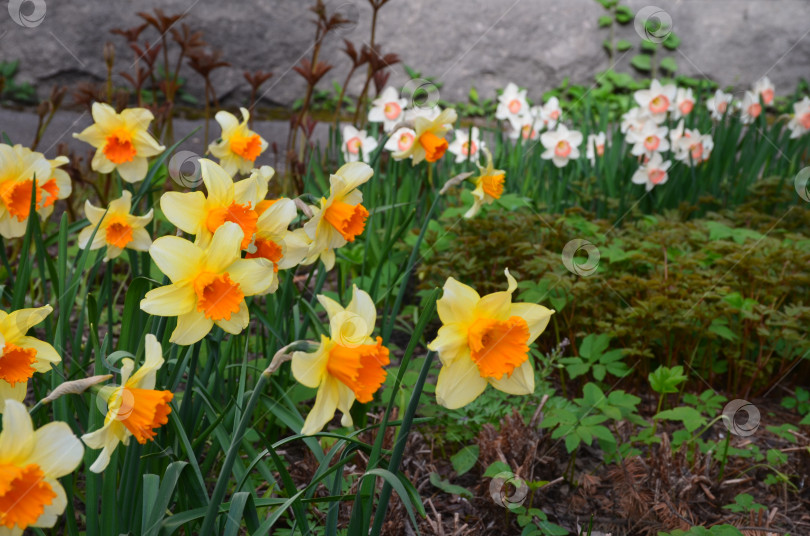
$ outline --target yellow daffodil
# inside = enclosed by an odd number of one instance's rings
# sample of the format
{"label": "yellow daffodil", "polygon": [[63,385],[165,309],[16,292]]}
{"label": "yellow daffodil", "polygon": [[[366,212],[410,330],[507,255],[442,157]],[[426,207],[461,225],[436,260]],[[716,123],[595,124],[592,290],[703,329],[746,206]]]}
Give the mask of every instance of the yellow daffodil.
{"label": "yellow daffodil", "polygon": [[25,235],[31,204],[31,199],[34,179],[36,179],[36,211],[44,221],[52,213],[55,200],[68,198],[72,190],[71,181],[67,173],[59,167],[69,162],[63,155],[53,160],[46,159],[42,153],[35,152],[19,144],[12,146],[0,144],[0,234],[5,238],[15,238]]}
{"label": "yellow daffodil", "polygon": [[481,166],[477,164],[480,172],[478,176],[471,179],[476,186],[472,193],[474,198],[473,206],[468,211],[465,215],[466,218],[472,218],[477,214],[483,204],[491,204],[496,200],[500,198],[504,189],[505,171],[494,169],[492,157],[491,153],[487,150],[483,149],[487,161],[486,166]]}
{"label": "yellow daffodil", "polygon": [[0,434],[0,536],[22,536],[29,527],[52,528],[67,505],[66,492],[57,479],[74,471],[81,462],[84,452],[83,445],[65,422],[50,422],[34,431],[32,421],[25,406],[16,400],[6,400],[6,409],[2,418],[3,425]]}
{"label": "yellow daffodil", "polygon": [[318,299],[327,312],[330,324],[330,337],[322,335],[319,347],[314,353],[294,352],[292,359],[292,372],[297,381],[308,387],[318,389],[315,402],[300,433],[309,435],[319,432],[333,417],[337,408],[342,412],[342,426],[352,426],[352,420],[349,412],[355,399],[362,403],[369,402],[385,380],[387,374],[383,367],[389,364],[389,350],[383,346],[381,337],[371,338],[376,320],[376,311],[373,302],[368,294],[354,286],[351,301],[345,309],[335,301],[320,294]]}
{"label": "yellow daffodil", "polygon": [[74,137],[91,145],[97,149],[91,164],[92,168],[101,173],[109,173],[116,169],[123,180],[132,183],[143,180],[148,172],[148,157],[157,155],[166,150],[152,136],[148,131],[149,125],[154,118],[152,112],[143,108],[124,109],[119,115],[111,105],[95,102],[92,107],[93,124]]}
{"label": "yellow daffodil", "polygon": [[138,251],[147,251],[152,243],[151,238],[144,227],[152,220],[153,214],[152,208],[145,216],[135,216],[130,214],[131,206],[131,192],[124,190],[121,197],[110,202],[106,215],[104,209],[93,206],[88,199],[85,204],[85,214],[90,224],[79,232],[78,244],[80,248],[84,248],[90,240],[92,233],[98,228],[90,247],[91,251],[106,246],[107,250],[104,261],[118,257],[122,252],[126,248]]}
{"label": "yellow daffodil", "polygon": [[442,298],[437,302],[437,308],[442,324],[437,336],[427,347],[438,353],[442,364],[436,387],[436,396],[439,404],[450,409],[463,407],[477,398],[488,384],[506,393],[520,395],[531,394],[534,390],[534,373],[529,353],[529,346],[545,329],[554,311],[539,305],[526,303],[512,303],[512,294],[517,287],[517,281],[505,270],[509,289],[480,297],[475,290],[450,277],[444,285]]}
{"label": "yellow daffodil", "polygon": [[[310,243],[304,229],[288,230],[289,226],[297,216],[297,210],[294,202],[290,199],[284,199],[261,201],[257,205],[258,221],[254,241],[248,249],[247,258],[262,258],[272,263],[275,271],[293,268],[299,264],[307,255]],[[271,288],[271,293],[276,288]]]}
{"label": "yellow daffodil", "polygon": [[141,302],[141,309],[150,314],[160,316],[178,316],[177,325],[169,341],[181,345],[190,345],[202,339],[216,324],[228,333],[238,334],[248,325],[249,315],[245,297],[265,293],[275,282],[272,266],[262,259],[241,259],[240,255],[243,233],[238,224],[226,222],[216,230],[208,248],[203,248],[177,236],[164,236],[155,240],[149,250],[151,257],[160,270],[171,280],[171,284],[149,291]]}
{"label": "yellow daffodil", "polygon": [[268,183],[274,172],[268,165],[255,172],[248,178],[234,183],[230,175],[219,165],[208,159],[199,159],[201,174],[208,193],[207,198],[201,191],[189,192],[167,192],[161,197],[160,206],[167,219],[184,232],[195,235],[197,243],[204,247],[209,244],[215,231],[226,222],[236,223],[242,230],[244,237],[240,248],[245,249],[250,244],[257,227],[258,214],[255,210],[259,201],[267,195]]}
{"label": "yellow daffodil", "polygon": [[392,154],[395,159],[400,160],[412,157],[412,165],[416,165],[422,161],[434,162],[442,158],[449,145],[445,136],[457,118],[456,110],[452,109],[446,109],[433,119],[421,116],[414,117],[415,142],[406,149]]}
{"label": "yellow daffodil", "polygon": [[133,360],[126,358],[122,360],[121,379],[123,385],[103,388],[100,393],[107,406],[107,411],[103,427],[93,432],[83,435],[82,439],[89,448],[103,449],[89,470],[97,473],[102,472],[108,465],[112,454],[120,442],[127,446],[132,435],[141,444],[153,440],[156,435],[155,429],[167,424],[171,408],[169,404],[173,398],[173,392],[155,390],[156,374],[164,362],[161,346],[153,334],[147,334],[145,340],[145,362],[135,373]]}
{"label": "yellow daffodil", "polygon": [[62,361],[55,349],[49,344],[30,336],[26,336],[27,331],[44,320],[53,310],[51,306],[47,305],[39,308],[22,309],[8,313],[0,310],[0,412],[3,412],[3,400],[10,399],[21,401],[25,398],[28,380],[37,372],[44,373],[49,371],[53,365]]}
{"label": "yellow daffodil", "polygon": [[320,207],[312,206],[313,216],[303,227],[311,243],[305,264],[311,264],[321,257],[327,270],[331,269],[335,262],[334,250],[343,246],[348,242],[353,242],[364,230],[366,220],[369,214],[367,210],[362,204],[362,194],[357,188],[369,180],[373,174],[372,168],[363,162],[352,162],[344,165],[330,176],[330,194],[328,198],[321,198]]}
{"label": "yellow daffodil", "polygon": [[254,162],[259,155],[266,150],[268,143],[260,136],[248,128],[249,113],[247,109],[240,108],[243,119],[241,124],[233,114],[225,111],[220,111],[214,117],[221,127],[222,133],[220,138],[209,145],[209,152],[220,160],[220,165],[229,175],[234,176],[237,172],[246,173],[255,167]]}

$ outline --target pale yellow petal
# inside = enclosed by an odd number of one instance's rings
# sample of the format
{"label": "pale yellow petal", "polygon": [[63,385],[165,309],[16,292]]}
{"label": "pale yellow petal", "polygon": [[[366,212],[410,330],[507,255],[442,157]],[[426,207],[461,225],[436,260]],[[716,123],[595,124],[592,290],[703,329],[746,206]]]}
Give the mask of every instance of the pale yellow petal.
{"label": "pale yellow petal", "polygon": [[144,179],[148,172],[148,160],[144,157],[140,155],[136,156],[130,161],[119,164],[116,167],[122,179],[127,182],[132,183],[138,182]]}
{"label": "pale yellow petal", "polygon": [[199,161],[201,171],[201,175],[207,189],[209,202],[219,205],[229,206],[234,201],[234,184],[231,175],[224,170],[221,166],[208,159],[202,158]]}
{"label": "pale yellow petal", "polygon": [[305,435],[311,435],[321,431],[326,424],[333,418],[339,402],[339,396],[338,381],[328,375],[318,389],[315,402],[310,412],[307,416],[304,425],[300,432]]}
{"label": "pale yellow petal", "polygon": [[162,273],[168,276],[171,281],[176,283],[194,277],[199,273],[204,257],[204,252],[192,243],[182,238],[174,236],[164,236],[155,240],[149,250],[151,257]]}
{"label": "pale yellow petal", "polygon": [[241,244],[244,234],[241,228],[238,224],[227,221],[217,229],[214,234],[210,244],[206,251],[206,255],[205,264],[208,270],[214,273],[222,273],[238,259],[240,259],[241,248]]}
{"label": "pale yellow petal", "polygon": [[436,387],[436,399],[439,404],[449,409],[458,409],[474,401],[486,388],[487,382],[480,374],[478,368],[472,359],[460,358],[447,365],[443,365],[438,376]]}
{"label": "pale yellow petal", "polygon": [[224,330],[224,331],[235,335],[240,333],[249,325],[249,312],[248,307],[244,299],[243,299],[240,304],[237,312],[233,313],[229,319],[224,319],[216,320],[215,324]]}
{"label": "pale yellow petal", "polygon": [[0,434],[0,462],[12,463],[17,462],[21,463],[26,460],[35,446],[33,424],[26,408],[20,401],[7,399],[2,417],[3,428]]}
{"label": "pale yellow petal", "polygon": [[106,211],[103,208],[95,207],[88,199],[85,203],[85,215],[91,225],[91,227],[95,227],[98,223],[104,216]]}
{"label": "pale yellow petal", "polygon": [[135,228],[133,231],[132,241],[127,244],[127,248],[138,251],[148,251],[151,246],[152,242],[150,235],[144,228]]}
{"label": "pale yellow petal", "polygon": [[358,289],[356,285],[353,285],[352,294],[352,298],[345,310],[355,314],[363,319],[367,329],[364,335],[370,336],[374,329],[376,322],[377,315],[374,303],[369,294],[362,290]]}
{"label": "pale yellow petal", "polygon": [[468,329],[466,325],[461,323],[445,324],[439,328],[436,338],[428,344],[428,348],[438,353],[440,359],[443,364],[448,364],[461,357],[469,358]]}
{"label": "pale yellow petal", "polygon": [[66,423],[62,422],[49,422],[35,431],[34,436],[35,445],[28,459],[28,463],[34,463],[39,465],[41,470],[49,477],[59,478],[74,471],[81,462],[85,448]]}
{"label": "pale yellow petal", "polygon": [[167,192],[162,195],[160,199],[160,208],[169,221],[184,232],[195,235],[206,225],[206,200],[203,192],[197,191],[188,193],[174,192]]}
{"label": "pale yellow petal", "polygon": [[171,335],[170,342],[180,345],[189,345],[195,343],[203,338],[209,333],[213,326],[214,322],[196,309],[177,317],[177,326]]}
{"label": "pale yellow petal", "polygon": [[533,393],[535,389],[535,385],[534,370],[531,361],[531,356],[530,358],[512,372],[511,378],[505,375],[499,380],[489,378],[489,383],[495,388],[508,394],[521,395],[525,395]]}
{"label": "pale yellow petal", "polygon": [[0,331],[3,335],[6,343],[15,343],[24,336],[27,331],[43,321],[54,309],[49,305],[38,308],[21,309],[11,312],[6,316],[0,320]]}
{"label": "pale yellow petal", "polygon": [[40,516],[31,526],[35,527],[44,528],[53,527],[65,510],[67,503],[67,498],[64,489],[57,479],[53,478],[45,478],[44,480],[51,488],[56,495],[48,505],[44,505],[43,512]]}
{"label": "pale yellow petal", "polygon": [[550,320],[551,316],[555,311],[536,304],[526,303],[514,303],[511,307],[510,316],[518,316],[523,318],[527,322],[530,333],[528,344],[534,342],[537,338],[546,328]]}
{"label": "pale yellow petal", "polygon": [[36,361],[31,365],[37,372],[44,373],[50,371],[53,365],[61,362],[61,358],[53,346],[45,342],[30,336],[26,336],[19,338],[16,344],[23,348],[32,348],[36,350]]}
{"label": "pale yellow petal", "polygon": [[264,293],[271,287],[276,277],[276,274],[272,263],[263,259],[238,259],[226,269],[233,281],[239,283],[241,291],[247,296],[251,296]]}
{"label": "pale yellow petal", "polygon": [[109,213],[129,214],[131,207],[131,194],[128,190],[124,190],[121,197],[111,201],[109,204]]}
{"label": "pale yellow petal", "polygon": [[440,319],[444,324],[455,323],[466,323],[471,321],[474,310],[480,298],[479,294],[472,288],[450,277],[443,287],[443,295],[437,302],[437,309]]}
{"label": "pale yellow petal", "polygon": [[294,352],[291,362],[291,370],[296,380],[307,387],[316,388],[321,384],[327,374],[326,369],[329,354],[332,344],[329,338],[322,335],[320,345],[316,351],[312,353],[300,352]]}
{"label": "pale yellow petal", "polygon": [[147,334],[145,338],[145,360],[142,366],[130,377],[126,380],[126,387],[136,389],[155,389],[156,377],[157,372],[164,363],[161,344],[157,340],[155,336],[151,334]]}
{"label": "pale yellow petal", "polygon": [[4,412],[6,400],[13,400],[21,403],[25,398],[27,393],[27,382],[16,382],[13,387],[4,380],[0,380],[0,415]]}

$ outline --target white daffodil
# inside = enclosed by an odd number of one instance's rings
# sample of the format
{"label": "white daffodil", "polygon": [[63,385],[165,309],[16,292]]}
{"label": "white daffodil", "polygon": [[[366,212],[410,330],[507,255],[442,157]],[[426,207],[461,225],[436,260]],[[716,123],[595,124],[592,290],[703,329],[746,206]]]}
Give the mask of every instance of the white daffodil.
{"label": "white daffodil", "polygon": [[716,120],[722,119],[729,110],[729,106],[732,102],[733,96],[718,89],[715,93],[706,103],[707,108],[711,113],[712,118]]}
{"label": "white daffodil", "polygon": [[[538,138],[541,130],[543,126],[543,122],[539,115],[531,112],[523,115],[517,119],[517,122],[511,125],[512,127],[508,134],[510,139],[534,140]],[[532,110],[537,109],[534,106]]]}
{"label": "white daffodil", "polygon": [[447,150],[456,156],[455,162],[460,163],[465,161],[469,158],[473,161],[477,161],[479,151],[485,147],[485,143],[480,138],[480,132],[478,127],[472,127],[470,130],[458,129],[454,131],[455,137],[454,141],[450,143]]}
{"label": "white daffodil", "polygon": [[679,148],[678,141],[683,137],[684,133],[684,121],[685,120],[681,119],[676,126],[669,131],[670,144],[673,151],[678,152]]}
{"label": "white daffodil", "polygon": [[674,120],[677,120],[690,114],[694,108],[695,100],[692,89],[688,88],[678,88],[675,99],[670,107],[670,111]]}
{"label": "white daffodil", "polygon": [[805,97],[800,101],[793,104],[794,112],[793,116],[789,122],[788,127],[791,131],[791,140],[799,137],[810,131],[810,98]]}
{"label": "white daffodil", "polygon": [[634,107],[627,111],[622,117],[620,128],[620,130],[623,134],[627,134],[632,131],[640,131],[645,124],[652,121],[652,116],[643,109],[638,107]]}
{"label": "white daffodil", "polygon": [[541,119],[545,128],[549,130],[555,129],[562,115],[562,109],[557,97],[551,97],[539,110],[539,116]]}
{"label": "white daffodil", "polygon": [[631,154],[638,156],[644,155],[650,157],[653,153],[667,151],[670,146],[667,138],[668,128],[665,126],[660,126],[652,121],[647,121],[639,131],[630,131],[627,135],[627,142],[633,144]]}
{"label": "white daffodil", "polygon": [[745,124],[753,123],[762,112],[762,107],[758,95],[750,91],[746,91],[741,104],[741,121]]}
{"label": "white daffodil", "polygon": [[775,95],[775,88],[768,77],[763,77],[754,84],[752,91],[757,97],[761,98],[763,103],[767,106],[772,103]]}
{"label": "white daffodil", "polygon": [[406,127],[401,127],[391,134],[384,147],[384,149],[390,152],[404,152],[409,150],[412,146],[415,140],[415,134],[414,130]]}
{"label": "white daffodil", "polygon": [[595,165],[596,158],[597,156],[602,157],[604,154],[606,143],[606,135],[603,131],[596,134],[589,134],[586,143],[586,157],[590,160],[591,165]]}
{"label": "white daffodil", "polygon": [[341,148],[344,158],[346,162],[355,162],[360,161],[369,162],[371,153],[378,147],[378,142],[374,137],[368,136],[366,130],[359,130],[349,124],[343,127],[343,142]]}
{"label": "white daffodil", "polygon": [[673,147],[675,154],[677,160],[696,165],[709,159],[713,146],[713,140],[710,134],[702,134],[696,129],[686,129],[683,134],[677,142],[677,145]]}
{"label": "white daffodil", "polygon": [[570,159],[576,159],[580,156],[579,147],[584,139],[582,135],[579,131],[569,130],[565,125],[559,124],[556,130],[543,133],[540,137],[542,143],[546,150],[541,154],[541,158],[552,161],[556,167],[560,168],[565,166]]}
{"label": "white daffodil", "polygon": [[527,102],[525,89],[519,89],[517,85],[510,82],[504,89],[502,93],[498,98],[498,104],[496,109],[495,118],[502,120],[507,120],[514,125],[517,121],[519,117],[527,112],[529,107]]}
{"label": "white daffodil", "polygon": [[642,164],[634,174],[631,179],[634,184],[643,184],[648,192],[656,186],[666,183],[668,176],[667,170],[671,167],[671,160],[664,161],[660,153],[655,153],[646,163]]}
{"label": "white daffodil", "polygon": [[657,80],[652,80],[650,88],[636,91],[633,97],[639,106],[649,112],[656,121],[660,122],[664,120],[672,102],[675,100],[677,89],[674,84],[663,85]]}
{"label": "white daffodil", "polygon": [[368,122],[383,123],[383,129],[386,133],[390,132],[397,123],[403,120],[405,109],[407,105],[407,99],[401,98],[398,91],[394,88],[389,86],[384,89],[372,103],[368,116]]}

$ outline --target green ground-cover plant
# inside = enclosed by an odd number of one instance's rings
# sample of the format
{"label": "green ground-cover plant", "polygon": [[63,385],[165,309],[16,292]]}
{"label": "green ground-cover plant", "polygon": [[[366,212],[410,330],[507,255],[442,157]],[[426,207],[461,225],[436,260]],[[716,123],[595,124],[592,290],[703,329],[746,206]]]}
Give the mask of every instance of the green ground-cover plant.
{"label": "green ground-cover plant", "polygon": [[[642,217],[615,227],[610,221],[587,220],[571,210],[566,217],[535,213],[526,209],[494,209],[476,220],[457,222],[453,214],[445,219],[446,227],[429,228],[423,248],[428,260],[417,271],[425,286],[454,273],[488,291],[496,289],[494,274],[506,267],[519,271],[525,294],[551,303],[558,311],[551,320],[559,342],[566,337],[572,342],[575,356],[584,337],[594,334],[610,334],[616,347],[625,349],[629,367],[639,360],[635,371],[645,377],[659,365],[687,364],[710,383],[744,395],[765,391],[810,352],[802,327],[808,316],[808,274],[804,268],[810,259],[810,243],[802,230],[809,218],[806,208],[797,205],[781,216],[767,213],[766,207],[778,206],[779,199],[761,199],[743,210],[712,213],[713,219],[684,220],[684,212]],[[560,257],[566,243],[575,238],[586,238],[598,248],[601,256],[596,273],[588,278],[567,271]]]}

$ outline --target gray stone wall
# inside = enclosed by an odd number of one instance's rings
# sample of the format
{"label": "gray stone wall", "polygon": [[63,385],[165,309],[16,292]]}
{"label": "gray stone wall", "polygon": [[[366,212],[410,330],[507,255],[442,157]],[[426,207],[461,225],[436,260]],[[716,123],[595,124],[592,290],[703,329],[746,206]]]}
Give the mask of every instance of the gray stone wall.
{"label": "gray stone wall", "polygon": [[[244,104],[248,94],[242,71],[261,69],[275,74],[264,87],[264,103],[286,105],[302,95],[304,83],[290,68],[309,52],[313,29],[305,0],[26,0],[9,0],[12,10],[21,4],[26,16],[38,5],[45,5],[45,17],[27,28],[17,24],[5,10],[0,10],[0,60],[22,60],[19,80],[32,82],[44,96],[53,84],[105,79],[105,68],[101,54],[103,42],[110,40],[117,46],[116,72],[130,68],[133,56],[121,37],[108,33],[113,27],[131,27],[139,22],[135,12],[161,6],[167,13],[187,13],[186,23],[204,32],[205,39],[223,52],[233,66],[218,71],[214,79],[224,104]],[[392,0],[382,9],[377,36],[385,51],[398,53],[406,64],[445,83],[440,95],[447,100],[463,99],[472,84],[486,97],[511,80],[529,88],[529,96],[535,98],[567,77],[574,82],[590,83],[594,73],[608,66],[601,44],[608,34],[596,24],[604,9],[594,0]],[[635,10],[655,4],[671,16],[676,33],[683,39],[680,49],[672,55],[685,75],[708,76],[724,84],[746,86],[766,74],[777,84],[777,95],[791,91],[800,77],[810,77],[810,0],[694,0],[664,1],[628,0]],[[370,8],[365,0],[332,0],[330,4],[357,18],[357,24],[327,42],[322,58],[336,66],[320,83],[325,86],[344,79],[348,61],[341,51],[343,36],[359,46],[369,39]],[[201,96],[201,84],[196,74],[184,67],[190,93]],[[390,82],[401,85],[408,79],[401,66],[396,66]],[[618,36],[639,43],[632,25],[622,28]],[[627,63],[632,53],[621,59],[619,70],[630,70]]]}

